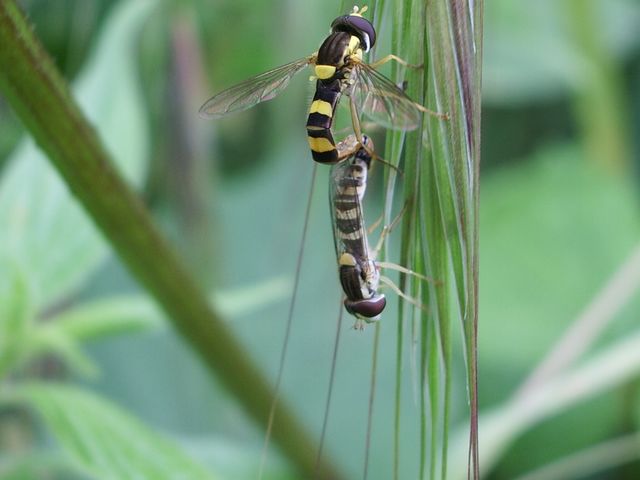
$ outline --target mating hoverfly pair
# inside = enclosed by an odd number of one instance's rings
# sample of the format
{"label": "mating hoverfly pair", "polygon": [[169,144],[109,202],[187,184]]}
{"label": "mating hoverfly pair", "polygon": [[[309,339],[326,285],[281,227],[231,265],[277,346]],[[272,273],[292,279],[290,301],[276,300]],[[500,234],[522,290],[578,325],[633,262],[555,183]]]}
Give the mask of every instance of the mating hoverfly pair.
{"label": "mating hoverfly pair", "polygon": [[[372,64],[365,63],[362,56],[375,45],[376,32],[372,24],[361,15],[367,10],[354,7],[351,13],[337,18],[332,22],[330,34],[315,53],[248,79],[210,98],[200,109],[200,116],[209,119],[219,118],[231,113],[245,110],[275,97],[287,87],[291,79],[308,65],[314,65],[316,89],[309,111],[306,128],[309,146],[314,160],[324,164],[334,164],[331,177],[330,193],[335,245],[339,263],[341,283],[346,297],[344,304],[348,311],[360,319],[371,321],[378,319],[386,303],[384,295],[377,292],[380,276],[380,265],[368,245],[361,205],[366,187],[366,178],[371,158],[377,158],[370,139],[363,135],[359,120],[361,112],[382,127],[400,130],[411,130],[418,127],[422,111],[444,117],[414,102],[394,83],[375,69],[392,59],[408,67],[405,61],[391,54]],[[348,97],[354,133],[337,145],[333,137],[332,128],[338,103],[343,94]],[[402,271],[411,272],[399,266]]]}

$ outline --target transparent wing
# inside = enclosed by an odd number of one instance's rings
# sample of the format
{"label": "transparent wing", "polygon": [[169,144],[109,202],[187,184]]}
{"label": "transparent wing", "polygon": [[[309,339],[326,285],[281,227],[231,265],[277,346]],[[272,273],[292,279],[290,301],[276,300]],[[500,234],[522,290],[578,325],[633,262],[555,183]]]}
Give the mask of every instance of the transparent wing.
{"label": "transparent wing", "polygon": [[399,130],[412,130],[418,127],[421,113],[416,103],[412,100],[395,84],[389,79],[365,63],[358,63],[356,67],[356,80],[352,94],[360,111],[375,122],[387,128]]}
{"label": "transparent wing", "polygon": [[288,85],[291,78],[309,64],[315,61],[315,56],[305,57],[250,78],[217,94],[211,98],[200,108],[199,112],[201,117],[209,119],[219,118],[228,114],[245,110],[252,107],[261,102],[272,99],[284,90]]}
{"label": "transparent wing", "polygon": [[350,181],[353,177],[352,169],[354,168],[353,157],[333,165],[330,173],[329,194],[332,228],[337,259],[346,252],[365,259],[368,255],[368,247],[361,200],[354,185]]}

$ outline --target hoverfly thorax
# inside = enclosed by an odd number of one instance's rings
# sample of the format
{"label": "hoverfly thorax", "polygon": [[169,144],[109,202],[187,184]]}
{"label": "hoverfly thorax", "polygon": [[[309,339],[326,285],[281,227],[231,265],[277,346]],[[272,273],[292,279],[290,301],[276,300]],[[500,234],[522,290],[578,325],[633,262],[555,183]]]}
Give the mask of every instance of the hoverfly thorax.
{"label": "hoverfly thorax", "polygon": [[320,80],[329,80],[333,78],[338,70],[344,65],[344,61],[345,55],[348,51],[351,35],[345,32],[334,32],[328,36],[319,48],[315,70],[316,77]]}

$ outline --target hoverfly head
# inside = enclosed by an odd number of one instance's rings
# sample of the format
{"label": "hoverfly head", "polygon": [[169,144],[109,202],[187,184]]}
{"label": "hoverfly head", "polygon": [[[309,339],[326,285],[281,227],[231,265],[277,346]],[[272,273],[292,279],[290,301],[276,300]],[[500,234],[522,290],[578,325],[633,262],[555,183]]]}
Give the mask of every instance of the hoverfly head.
{"label": "hoverfly head", "polygon": [[361,15],[367,10],[366,6],[359,10],[355,5],[353,11],[351,14],[341,16],[337,18],[332,22],[331,27],[332,32],[341,31],[357,36],[360,40],[361,46],[366,53],[374,46],[376,39],[376,33],[372,24]]}
{"label": "hoverfly head", "polygon": [[380,316],[386,305],[386,299],[384,294],[377,294],[371,298],[363,300],[359,300],[353,301],[345,298],[344,305],[347,311],[347,312],[359,319],[363,320],[367,323],[371,323],[379,320]]}

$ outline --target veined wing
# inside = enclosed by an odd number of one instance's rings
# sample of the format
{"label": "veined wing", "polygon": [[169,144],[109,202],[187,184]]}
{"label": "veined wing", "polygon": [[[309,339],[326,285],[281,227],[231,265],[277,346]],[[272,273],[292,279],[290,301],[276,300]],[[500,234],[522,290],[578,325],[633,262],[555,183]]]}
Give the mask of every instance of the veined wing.
{"label": "veined wing", "polygon": [[315,56],[309,56],[281,66],[250,78],[217,94],[211,98],[200,108],[199,112],[201,117],[209,119],[219,118],[228,114],[245,110],[254,106],[259,103],[272,99],[287,87],[291,78],[309,64],[315,62]]}
{"label": "veined wing", "polygon": [[367,168],[363,163],[351,157],[346,160],[335,164],[331,167],[329,192],[331,216],[336,254],[339,259],[343,253],[349,253],[359,258],[368,258],[368,246],[362,206],[362,198],[366,184],[358,189],[356,180],[354,176],[354,169]]}
{"label": "veined wing", "polygon": [[395,84],[389,79],[365,63],[358,63],[356,67],[356,82],[352,93],[355,97],[356,103],[361,112],[377,123],[387,128],[398,130],[412,130],[418,127],[421,113],[416,103],[412,100]]}

